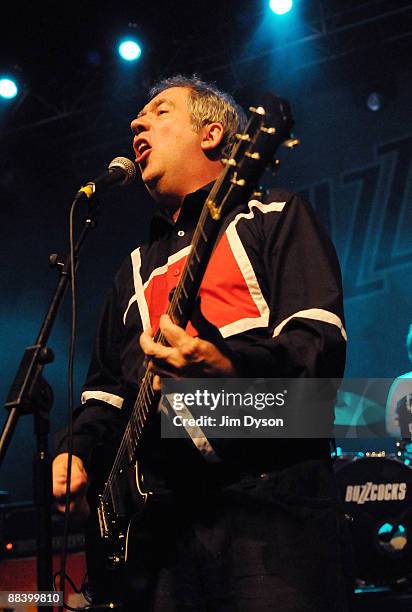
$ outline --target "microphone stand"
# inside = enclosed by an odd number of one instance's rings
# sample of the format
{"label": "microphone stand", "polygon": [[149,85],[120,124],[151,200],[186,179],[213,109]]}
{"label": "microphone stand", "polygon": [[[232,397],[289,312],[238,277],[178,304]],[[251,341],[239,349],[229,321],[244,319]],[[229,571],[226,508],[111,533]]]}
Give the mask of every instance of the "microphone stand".
{"label": "microphone stand", "polygon": [[[54,360],[54,354],[47,344],[58,310],[70,281],[70,254],[63,260],[56,254],[51,254],[49,263],[59,270],[59,280],[34,345],[26,348],[5,402],[5,407],[9,412],[0,437],[0,467],[5,456],[19,417],[28,414],[34,414],[34,430],[37,442],[37,447],[33,457],[33,482],[34,504],[36,508],[37,546],[37,591],[53,591],[51,515],[52,501],[51,472],[51,462],[48,450],[49,416],[53,400],[52,388],[43,376],[43,367]],[[96,226],[96,221],[89,208],[87,216],[84,220],[82,229],[74,250],[77,268],[77,256],[88,232]],[[39,606],[39,610],[47,612],[49,607]],[[78,193],[75,198],[85,197]],[[97,210],[95,202],[92,209]]]}

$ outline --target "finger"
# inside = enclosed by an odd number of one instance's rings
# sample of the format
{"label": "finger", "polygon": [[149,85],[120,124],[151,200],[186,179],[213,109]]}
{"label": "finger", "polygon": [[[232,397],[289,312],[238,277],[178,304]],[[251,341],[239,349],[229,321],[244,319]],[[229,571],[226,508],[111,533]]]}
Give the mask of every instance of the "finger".
{"label": "finger", "polygon": [[157,391],[161,391],[162,387],[161,378],[159,377],[161,376],[155,375],[153,379],[152,385],[154,390]]}
{"label": "finger", "polygon": [[143,351],[147,354],[149,354],[149,351],[152,350],[156,343],[154,342],[152,333],[151,332],[151,328],[149,328],[140,334],[140,345]]}
{"label": "finger", "polygon": [[145,332],[143,332],[140,337],[140,345],[145,355],[151,358],[167,360],[169,356],[171,351],[170,347],[163,346],[162,344],[156,342]]}
{"label": "finger", "polygon": [[171,347],[179,347],[184,344],[193,340],[183,329],[174,323],[172,321],[168,315],[165,314],[160,316],[160,324],[159,322],[160,329]]}

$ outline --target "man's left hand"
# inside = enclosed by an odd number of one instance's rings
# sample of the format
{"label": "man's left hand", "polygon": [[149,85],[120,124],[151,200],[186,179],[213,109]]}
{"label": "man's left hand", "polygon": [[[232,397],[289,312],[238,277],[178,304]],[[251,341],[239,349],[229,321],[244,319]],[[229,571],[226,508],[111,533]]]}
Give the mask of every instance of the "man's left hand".
{"label": "man's left hand", "polygon": [[188,335],[182,328],[173,323],[168,315],[162,315],[160,319],[160,330],[170,346],[165,346],[153,340],[153,332],[150,327],[140,335],[140,345],[149,360],[149,367],[155,375],[153,384],[154,390],[161,390],[160,376],[178,377],[232,377],[237,375],[232,361],[213,344],[206,340]]}

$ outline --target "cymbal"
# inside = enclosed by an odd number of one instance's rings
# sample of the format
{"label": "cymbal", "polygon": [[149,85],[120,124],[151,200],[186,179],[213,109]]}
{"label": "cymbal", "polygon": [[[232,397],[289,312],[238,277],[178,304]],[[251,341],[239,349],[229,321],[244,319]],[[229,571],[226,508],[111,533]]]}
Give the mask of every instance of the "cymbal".
{"label": "cymbal", "polygon": [[385,407],[374,401],[366,397],[347,391],[343,391],[339,390],[337,394],[337,400],[335,406],[335,425],[348,426],[366,426],[385,421]]}

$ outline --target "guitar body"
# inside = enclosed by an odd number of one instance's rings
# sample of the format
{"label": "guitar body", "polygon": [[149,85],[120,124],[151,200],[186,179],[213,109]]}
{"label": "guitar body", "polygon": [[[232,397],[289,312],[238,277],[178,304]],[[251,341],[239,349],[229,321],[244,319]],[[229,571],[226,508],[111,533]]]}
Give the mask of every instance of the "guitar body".
{"label": "guitar body", "polygon": [[[108,514],[104,519],[111,521],[112,531],[108,530],[108,537],[102,537],[102,501],[95,486],[88,492],[88,501],[91,509],[91,513],[85,528],[85,535],[87,570],[87,591],[94,603],[120,602],[124,600],[124,596],[129,582],[129,570],[133,563],[129,564],[129,558],[132,554],[130,550],[130,542],[136,540],[136,533],[140,532],[139,526],[148,507],[155,502],[156,496],[145,488],[144,479],[139,462],[136,461],[119,475],[116,480],[116,491],[111,501],[116,514],[113,522]],[[96,515],[100,518],[96,522]]]}

